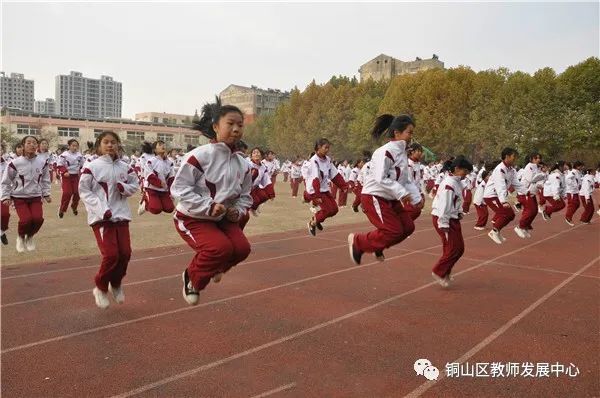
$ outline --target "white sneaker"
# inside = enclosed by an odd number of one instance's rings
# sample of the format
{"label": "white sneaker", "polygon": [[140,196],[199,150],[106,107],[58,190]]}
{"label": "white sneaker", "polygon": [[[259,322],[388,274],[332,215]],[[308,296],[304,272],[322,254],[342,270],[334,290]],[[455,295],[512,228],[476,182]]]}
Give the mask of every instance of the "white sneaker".
{"label": "white sneaker", "polygon": [[107,293],[106,293],[95,287],[93,290],[93,294],[95,298],[95,302],[98,307],[102,309],[105,309],[109,307],[110,303]]}
{"label": "white sneaker", "polygon": [[502,235],[500,231],[498,231],[498,235],[502,242],[504,243],[507,239]]}
{"label": "white sneaker", "polygon": [[36,245],[34,239],[33,241],[33,237],[26,236],[26,237],[24,240],[25,246],[27,250],[28,251],[32,251],[36,250]]}
{"label": "white sneaker", "polygon": [[474,229],[477,230],[485,230],[485,227],[478,226],[474,226]]}
{"label": "white sneaker", "polygon": [[549,221],[550,219],[550,215],[548,215],[545,211],[544,209],[542,212],[542,217],[544,221]]}
{"label": "white sneaker", "polygon": [[435,281],[441,286],[444,288],[450,287],[448,281],[444,278],[439,277],[435,272],[432,272],[432,276],[434,280]]}
{"label": "white sneaker", "polygon": [[122,285],[117,288],[116,288],[111,285],[109,285],[109,289],[115,301],[119,304],[123,304],[125,299],[124,291],[123,290]]}
{"label": "white sneaker", "polygon": [[19,236],[17,236],[16,241],[16,248],[17,252],[21,253],[25,252],[25,239]]}
{"label": "white sneaker", "polygon": [[598,209],[597,213],[600,217],[600,209]]}
{"label": "white sneaker", "polygon": [[530,232],[531,231],[526,229],[524,230],[526,237],[527,238],[531,238],[532,236]]}
{"label": "white sneaker", "polygon": [[138,207],[137,214],[140,215],[144,214],[146,210],[145,206],[145,202],[141,202]]}
{"label": "white sneaker", "polygon": [[499,233],[495,230],[493,229],[489,231],[488,235],[494,242],[498,244],[502,244],[503,242],[499,235]]}
{"label": "white sneaker", "polygon": [[215,283],[219,283],[221,280],[223,276],[223,273],[221,272],[219,272],[212,277],[212,281]]}
{"label": "white sneaker", "polygon": [[565,222],[570,226],[575,226],[575,225],[572,221],[567,219],[568,218],[565,218]]}
{"label": "white sneaker", "polygon": [[525,230],[517,226],[514,229],[515,233],[521,238],[523,239],[527,238],[527,235]]}

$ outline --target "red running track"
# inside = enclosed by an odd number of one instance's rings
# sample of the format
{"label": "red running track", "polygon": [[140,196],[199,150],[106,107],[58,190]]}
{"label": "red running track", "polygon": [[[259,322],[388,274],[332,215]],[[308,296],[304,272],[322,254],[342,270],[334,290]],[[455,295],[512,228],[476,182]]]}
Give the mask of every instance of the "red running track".
{"label": "red running track", "polygon": [[[377,264],[371,256],[364,257],[362,266],[353,266],[348,257],[346,239],[348,232],[370,229],[368,223],[330,228],[313,239],[304,230],[253,238],[253,255],[225,276],[220,284],[211,284],[201,295],[201,305],[191,308],[182,301],[179,275],[193,254],[184,247],[137,252],[125,281],[126,303],[103,310],[96,309],[90,292],[98,258],[76,259],[2,270],[2,397],[160,396],[253,397],[411,396],[452,397],[478,396],[600,396],[599,334],[600,270],[600,223],[568,227],[559,216],[547,223],[537,220],[534,239],[521,240],[508,227],[504,233],[508,240],[502,247],[493,243],[483,231],[473,231],[473,215],[462,222],[467,252],[456,266],[454,286],[445,290],[432,282],[429,272],[441,250],[438,235],[433,231],[430,216],[419,218],[415,235],[386,252],[386,262]],[[576,377],[524,378],[444,378],[443,365],[452,362],[548,362],[573,363],[581,371]],[[440,368],[442,376],[433,382],[415,374],[413,363],[424,357]]]}

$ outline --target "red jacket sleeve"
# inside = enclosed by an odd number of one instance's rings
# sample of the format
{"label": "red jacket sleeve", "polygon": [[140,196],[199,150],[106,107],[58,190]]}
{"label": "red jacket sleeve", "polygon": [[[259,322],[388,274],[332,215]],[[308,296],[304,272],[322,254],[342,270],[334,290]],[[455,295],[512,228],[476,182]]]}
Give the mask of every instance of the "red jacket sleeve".
{"label": "red jacket sleeve", "polygon": [[338,186],[339,189],[346,190],[348,186],[348,185],[340,174],[338,173],[332,180],[333,183]]}

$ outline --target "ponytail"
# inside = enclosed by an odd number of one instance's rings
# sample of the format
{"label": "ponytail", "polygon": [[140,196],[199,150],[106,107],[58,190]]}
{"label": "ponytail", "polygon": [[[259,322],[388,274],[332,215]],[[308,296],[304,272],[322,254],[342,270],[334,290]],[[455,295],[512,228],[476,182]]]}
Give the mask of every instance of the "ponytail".
{"label": "ponytail", "polygon": [[193,129],[201,132],[204,136],[210,140],[216,140],[216,133],[213,128],[213,124],[217,124],[222,117],[231,112],[239,113],[243,117],[243,112],[238,107],[231,105],[222,105],[220,99],[217,95],[215,98],[215,103],[206,103],[202,108],[200,120],[193,123]]}
{"label": "ponytail", "polygon": [[410,125],[415,126],[415,122],[409,115],[403,114],[399,115],[395,117],[389,114],[384,114],[377,117],[373,128],[371,132],[371,136],[376,139],[380,138],[386,130],[388,138],[393,138],[394,134],[394,131],[403,131]]}

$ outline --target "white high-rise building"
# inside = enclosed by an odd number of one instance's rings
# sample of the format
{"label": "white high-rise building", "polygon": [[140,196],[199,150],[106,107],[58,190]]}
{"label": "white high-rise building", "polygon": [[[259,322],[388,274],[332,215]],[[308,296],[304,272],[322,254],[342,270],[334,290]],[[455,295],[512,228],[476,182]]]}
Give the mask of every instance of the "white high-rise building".
{"label": "white high-rise building", "polygon": [[54,115],[56,114],[56,103],[54,99],[52,98],[46,98],[46,100],[42,101],[35,101],[34,108],[34,112],[43,114]]}
{"label": "white high-rise building", "polygon": [[122,83],[114,81],[112,77],[108,76],[103,76],[99,79],[94,79],[83,77],[82,73],[71,71],[69,75],[62,75],[56,76],[56,83],[55,87],[56,97],[56,108],[58,115],[88,118],[121,118],[122,100]]}
{"label": "white high-rise building", "polygon": [[34,80],[24,79],[24,74],[15,73],[11,73],[9,78],[4,72],[0,72],[0,107],[5,107],[16,108],[32,112],[34,109]]}

